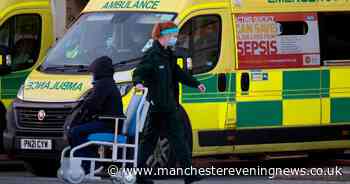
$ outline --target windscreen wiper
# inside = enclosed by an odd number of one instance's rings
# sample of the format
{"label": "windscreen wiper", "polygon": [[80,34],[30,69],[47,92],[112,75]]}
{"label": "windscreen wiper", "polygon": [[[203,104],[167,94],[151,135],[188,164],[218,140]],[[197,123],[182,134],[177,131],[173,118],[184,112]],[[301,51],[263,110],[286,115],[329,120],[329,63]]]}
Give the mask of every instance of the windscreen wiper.
{"label": "windscreen wiper", "polygon": [[47,66],[49,67],[40,66],[40,70],[43,71],[65,71],[63,70],[67,69],[62,66]]}
{"label": "windscreen wiper", "polygon": [[139,61],[143,58],[141,57],[137,57],[139,58],[136,58],[128,60],[122,61],[113,65],[114,67],[126,65],[124,64],[131,64]]}
{"label": "windscreen wiper", "polygon": [[76,70],[78,72],[88,72],[88,66],[84,65],[62,65],[64,66],[60,65],[55,65],[46,67],[41,66],[40,69],[46,71],[61,71],[72,70]]}
{"label": "windscreen wiper", "polygon": [[76,72],[88,72],[89,70],[88,71],[88,66],[86,65],[63,65],[64,68],[75,69],[78,71]]}

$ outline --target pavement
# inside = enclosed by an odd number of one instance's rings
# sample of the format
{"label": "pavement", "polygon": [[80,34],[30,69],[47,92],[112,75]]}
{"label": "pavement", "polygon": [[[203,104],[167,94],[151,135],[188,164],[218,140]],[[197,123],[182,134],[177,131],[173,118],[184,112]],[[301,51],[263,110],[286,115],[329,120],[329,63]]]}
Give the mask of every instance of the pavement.
{"label": "pavement", "polygon": [[[350,183],[350,181],[336,181],[314,180],[285,180],[277,179],[279,180],[274,179],[272,180],[265,177],[209,177],[195,183],[197,184],[236,184],[234,183],[241,184],[345,184]],[[63,184],[59,180],[55,178],[51,178],[35,177],[28,175],[23,175],[23,173],[13,173],[13,175],[1,176],[0,174],[0,183],[3,184]],[[171,179],[167,180],[155,180],[155,184],[181,184],[184,182],[179,179]],[[93,183],[94,184],[109,184],[112,182],[109,180],[105,180],[103,181],[99,181],[83,182],[83,184]]]}
{"label": "pavement", "polygon": [[[350,161],[345,159],[332,160],[316,161],[304,159],[290,160],[281,160],[265,162],[249,161],[243,161],[227,160],[223,161],[212,159],[203,159],[205,158],[196,160],[198,166],[203,167],[210,165],[217,167],[228,168],[234,167],[237,168],[243,168],[247,167],[250,168],[258,166],[270,168],[272,167],[295,168],[299,167],[311,169],[312,167],[323,168],[341,167],[343,176],[320,176],[302,175],[295,176],[277,175],[272,178],[265,176],[224,176],[220,177],[216,176],[206,177],[202,180],[195,183],[200,184],[232,184],[236,183],[241,184],[339,184],[350,183]],[[4,155],[0,155],[0,184],[62,184],[56,177],[37,177],[29,172],[25,163],[21,161],[11,160]],[[155,184],[179,184],[184,182],[179,178],[171,178],[169,179],[155,180]],[[84,183],[91,183],[98,184],[111,183],[110,179],[102,181],[84,182]]]}

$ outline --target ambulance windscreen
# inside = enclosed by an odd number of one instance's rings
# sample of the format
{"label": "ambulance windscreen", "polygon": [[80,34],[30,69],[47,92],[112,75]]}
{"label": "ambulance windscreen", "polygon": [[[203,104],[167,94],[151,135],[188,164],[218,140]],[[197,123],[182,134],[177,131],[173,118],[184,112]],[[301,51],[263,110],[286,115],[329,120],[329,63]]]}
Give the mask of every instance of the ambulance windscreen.
{"label": "ambulance windscreen", "polygon": [[[44,71],[52,70],[57,71],[68,71],[72,72],[76,71],[85,71],[80,69],[89,66],[95,59],[104,56],[108,56],[113,60],[113,64],[117,66],[116,70],[124,70],[132,68],[142,56],[145,45],[151,37],[151,34],[154,24],[166,21],[174,20],[176,14],[150,13],[137,13],[119,12],[117,13],[92,13],[82,15],[79,19],[49,53],[45,61],[40,69]],[[75,67],[64,68],[67,66],[73,66],[81,66],[79,70]]]}

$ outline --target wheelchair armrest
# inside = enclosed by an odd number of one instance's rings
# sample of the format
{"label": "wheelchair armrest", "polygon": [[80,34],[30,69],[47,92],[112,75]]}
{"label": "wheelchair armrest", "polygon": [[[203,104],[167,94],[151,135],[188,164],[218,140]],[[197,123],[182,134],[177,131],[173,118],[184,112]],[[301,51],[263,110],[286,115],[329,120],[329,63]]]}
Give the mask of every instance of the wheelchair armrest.
{"label": "wheelchair armrest", "polygon": [[114,133],[115,137],[114,139],[114,143],[115,145],[118,141],[117,138],[118,140],[118,135],[120,135],[118,131],[119,123],[118,119],[119,120],[121,120],[125,121],[127,117],[124,115],[115,116],[107,115],[102,115],[97,117],[102,120],[115,120],[115,128]]}

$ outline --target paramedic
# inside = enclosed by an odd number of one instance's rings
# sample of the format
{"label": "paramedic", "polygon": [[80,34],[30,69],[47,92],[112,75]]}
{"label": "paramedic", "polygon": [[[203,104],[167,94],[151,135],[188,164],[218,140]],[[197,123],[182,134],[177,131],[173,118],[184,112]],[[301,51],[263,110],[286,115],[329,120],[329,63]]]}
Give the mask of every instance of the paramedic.
{"label": "paramedic", "polygon": [[[152,35],[153,43],[152,47],[147,50],[140,64],[138,65],[133,74],[133,81],[137,89],[141,90],[146,86],[149,90],[149,100],[151,104],[151,110],[149,129],[145,134],[140,146],[140,154],[138,163],[138,167],[142,168],[146,167],[146,161],[151,154],[152,154],[163,126],[167,131],[167,137],[171,145],[175,149],[177,162],[179,161],[182,168],[190,168],[192,164],[191,151],[184,137],[184,126],[180,119],[176,116],[178,109],[178,105],[176,99],[175,89],[178,82],[180,82],[191,87],[198,88],[200,92],[205,92],[205,86],[202,84],[189,74],[185,72],[176,64],[177,59],[171,48],[175,46],[178,34],[178,28],[173,22],[157,23],[153,28]],[[148,184],[154,182],[143,176],[139,176],[137,179],[137,183],[144,183]],[[199,177],[195,176],[185,176],[185,184],[199,180]]]}

